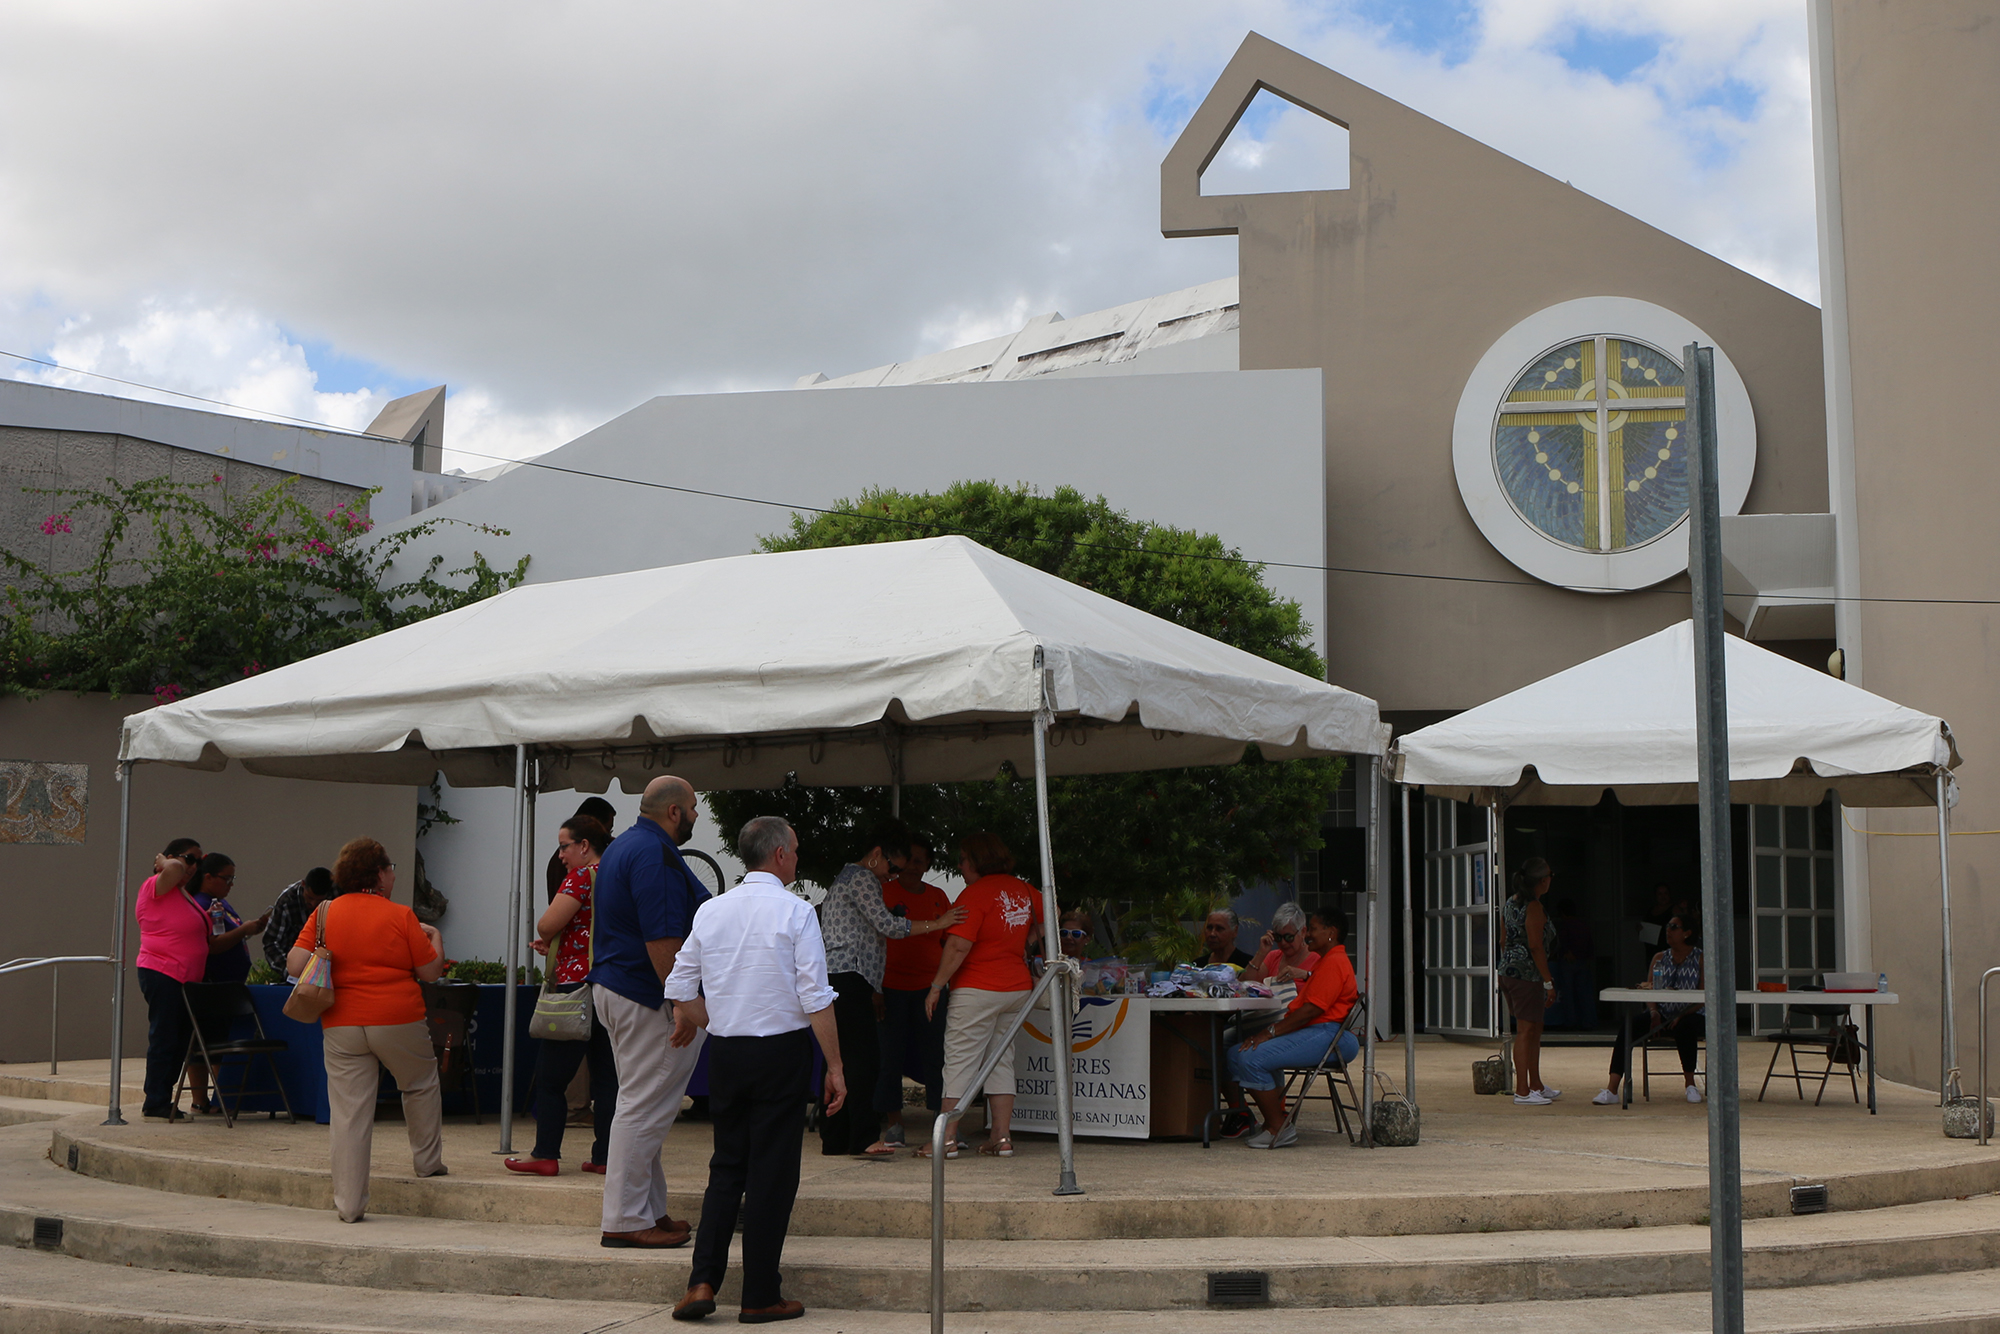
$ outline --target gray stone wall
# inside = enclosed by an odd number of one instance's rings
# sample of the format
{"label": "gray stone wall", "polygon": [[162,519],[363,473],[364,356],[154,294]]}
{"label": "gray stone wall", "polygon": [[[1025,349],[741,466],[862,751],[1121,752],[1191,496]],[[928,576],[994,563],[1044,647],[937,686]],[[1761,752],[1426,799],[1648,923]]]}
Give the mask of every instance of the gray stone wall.
{"label": "gray stone wall", "polygon": [[[51,430],[0,425],[0,547],[54,570],[79,567],[95,549],[97,530],[59,497],[32,494],[30,488],[101,487],[108,477],[125,484],[162,476],[198,486],[212,502],[291,477],[295,493],[319,514],[361,496],[362,488],[122,435]],[[46,536],[40,527],[49,514],[71,511],[72,533]],[[142,534],[125,554],[142,558],[150,534]]]}

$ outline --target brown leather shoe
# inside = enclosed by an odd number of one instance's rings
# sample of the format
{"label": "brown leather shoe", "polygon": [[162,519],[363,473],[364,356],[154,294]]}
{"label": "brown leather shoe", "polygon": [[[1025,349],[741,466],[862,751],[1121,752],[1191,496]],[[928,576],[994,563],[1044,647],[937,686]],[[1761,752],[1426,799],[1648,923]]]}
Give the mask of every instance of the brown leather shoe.
{"label": "brown leather shoe", "polygon": [[714,1287],[704,1283],[692,1285],[682,1300],[675,1305],[672,1311],[672,1319],[686,1321],[699,1320],[714,1312],[716,1308]]}
{"label": "brown leather shoe", "polygon": [[806,1311],[801,1301],[786,1299],[773,1306],[758,1308],[742,1308],[738,1318],[740,1323],[765,1323],[800,1318]]}
{"label": "brown leather shoe", "polygon": [[655,1225],[658,1229],[670,1232],[692,1232],[694,1223],[690,1220],[675,1220],[669,1217],[663,1217],[655,1221]]}
{"label": "brown leather shoe", "polygon": [[686,1246],[691,1234],[685,1229],[674,1231],[654,1227],[639,1230],[619,1233],[605,1232],[601,1234],[601,1245],[606,1248],[672,1249]]}

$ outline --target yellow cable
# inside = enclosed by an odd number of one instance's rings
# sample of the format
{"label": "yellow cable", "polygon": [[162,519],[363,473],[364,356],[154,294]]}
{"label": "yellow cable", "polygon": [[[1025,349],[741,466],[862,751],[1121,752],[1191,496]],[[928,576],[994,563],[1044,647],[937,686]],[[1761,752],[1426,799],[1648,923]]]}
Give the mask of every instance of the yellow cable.
{"label": "yellow cable", "polygon": [[[1913,837],[1936,838],[1936,831],[1873,831],[1854,826],[1843,808],[1841,813],[1843,821],[1850,831],[1878,837]],[[1987,830],[1950,830],[1951,836],[1976,836],[2000,834],[2000,828]]]}

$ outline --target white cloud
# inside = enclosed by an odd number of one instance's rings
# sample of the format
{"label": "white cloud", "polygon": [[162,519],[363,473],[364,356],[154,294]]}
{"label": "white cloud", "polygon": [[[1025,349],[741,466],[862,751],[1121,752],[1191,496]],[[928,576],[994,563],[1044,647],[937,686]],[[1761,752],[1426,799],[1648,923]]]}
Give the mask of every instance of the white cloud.
{"label": "white cloud", "polygon": [[[1483,0],[1475,33],[1447,60],[1394,42],[1380,23],[1309,0],[1156,0],[971,9],[872,1],[734,6],[600,0],[553,6],[517,0],[353,1],[333,9],[221,0],[98,0],[66,5],[0,0],[0,111],[14,130],[0,142],[0,347],[80,356],[179,388],[325,420],[366,418],[368,394],[321,394],[299,339],[455,391],[447,438],[497,455],[536,449],[662,392],[784,386],[804,372],[844,373],[1016,326],[1027,313],[1082,312],[1226,275],[1235,267],[1231,240],[1165,241],[1158,234],[1158,165],[1172,132],[1159,108],[1190,110],[1252,28],[1808,298],[1815,282],[1803,26],[1797,0],[1708,0],[1610,11],[1575,0]],[[1579,32],[1657,41],[1659,56],[1621,82],[1565,64],[1557,53]]]}
{"label": "white cloud", "polygon": [[[118,320],[82,315],[66,320],[47,343],[47,358],[65,369],[23,365],[17,377],[59,386],[239,414],[297,419],[353,430],[364,429],[392,395],[379,390],[322,393],[303,347],[286,338],[274,321],[247,310],[147,300]],[[176,393],[155,392],[113,380],[163,387]],[[198,402],[180,395],[194,395],[209,402]]]}

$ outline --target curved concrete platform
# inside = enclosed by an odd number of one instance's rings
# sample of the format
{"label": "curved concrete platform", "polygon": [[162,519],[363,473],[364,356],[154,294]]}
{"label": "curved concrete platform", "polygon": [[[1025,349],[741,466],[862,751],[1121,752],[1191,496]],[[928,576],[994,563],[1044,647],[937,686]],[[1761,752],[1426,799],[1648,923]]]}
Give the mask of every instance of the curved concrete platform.
{"label": "curved concrete platform", "polygon": [[[1204,1151],[1198,1144],[1086,1140],[1076,1150],[1082,1197],[1054,1198],[1055,1146],[1046,1136],[1021,1136],[1012,1161],[967,1156],[947,1164],[946,1235],[966,1241],[1089,1241],[1134,1238],[1389,1236],[1688,1225],[1706,1218],[1706,1108],[1671,1096],[1624,1111],[1589,1105],[1601,1052],[1551,1050],[1544,1064],[1574,1091],[1552,1108],[1527,1108],[1469,1092],[1471,1049],[1429,1043],[1422,1082],[1424,1138],[1415,1148],[1360,1150],[1335,1133],[1322,1103],[1308,1108],[1298,1148],[1259,1153],[1230,1140]],[[1877,1117],[1848,1102],[1815,1107],[1790,1098],[1745,1103],[1742,1119],[1745,1217],[1788,1217],[1793,1184],[1826,1184],[1834,1211],[1878,1209],[2000,1190],[2000,1147],[1943,1138],[1933,1094],[1885,1085]],[[55,1156],[85,1175],[159,1191],[330,1209],[325,1128],[252,1118],[227,1130],[218,1119],[108,1127],[81,1108],[55,1128]],[[371,1212],[452,1220],[592,1227],[599,1217],[602,1179],[575,1171],[588,1132],[569,1130],[570,1169],[554,1179],[505,1172],[494,1150],[498,1128],[454,1121],[446,1127],[447,1178],[414,1179],[399,1122],[377,1125]],[[792,1235],[922,1240],[929,1232],[930,1166],[908,1154],[887,1163],[823,1157],[807,1138]],[[677,1215],[697,1211],[711,1143],[706,1123],[682,1120],[669,1136],[661,1157]],[[517,1124],[515,1143],[525,1154],[533,1128]]]}

